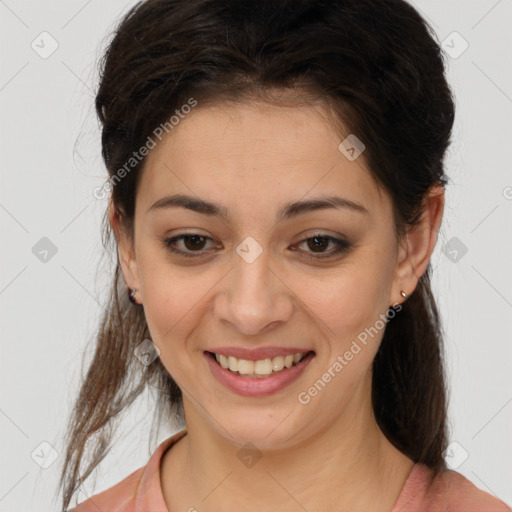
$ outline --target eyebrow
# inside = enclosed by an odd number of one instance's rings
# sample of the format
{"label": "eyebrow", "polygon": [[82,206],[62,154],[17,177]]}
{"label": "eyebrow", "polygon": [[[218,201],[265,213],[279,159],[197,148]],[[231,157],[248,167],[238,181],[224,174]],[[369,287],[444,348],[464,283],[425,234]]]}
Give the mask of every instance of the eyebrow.
{"label": "eyebrow", "polygon": [[[315,211],[329,209],[346,209],[365,214],[369,214],[368,210],[362,205],[347,199],[334,195],[329,195],[311,199],[285,203],[278,213],[277,218],[278,221],[284,221],[300,215]],[[229,211],[222,205],[194,197],[182,194],[176,194],[161,198],[150,207],[147,212],[164,210],[171,208],[184,208],[199,213],[210,216],[216,216],[226,221],[230,219]]]}

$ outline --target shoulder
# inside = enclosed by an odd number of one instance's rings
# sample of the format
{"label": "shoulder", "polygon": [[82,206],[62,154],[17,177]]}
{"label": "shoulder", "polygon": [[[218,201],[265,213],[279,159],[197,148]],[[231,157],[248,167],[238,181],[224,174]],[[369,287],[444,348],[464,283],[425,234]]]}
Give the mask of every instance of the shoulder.
{"label": "shoulder", "polygon": [[186,429],[178,432],[160,443],[146,465],[134,471],[124,479],[113,486],[87,499],[67,512],[133,512],[137,511],[150,512],[167,512],[161,488],[160,477],[160,463],[164,452],[185,435]]}
{"label": "shoulder", "polygon": [[479,488],[463,475],[453,470],[446,470],[437,475],[435,479],[431,481],[431,469],[424,464],[416,463],[409,476],[393,511],[408,512],[463,512],[512,512],[512,508],[501,500]]}
{"label": "shoulder", "polygon": [[440,475],[440,478],[447,490],[447,495],[453,510],[472,512],[511,512],[512,508],[503,501],[478,487],[463,475],[455,471],[449,470]]}
{"label": "shoulder", "polygon": [[144,466],[136,470],[124,479],[113,486],[87,499],[69,512],[98,512],[99,510],[113,512],[122,512],[134,509],[134,503],[137,491],[140,485],[141,479],[146,467]]}

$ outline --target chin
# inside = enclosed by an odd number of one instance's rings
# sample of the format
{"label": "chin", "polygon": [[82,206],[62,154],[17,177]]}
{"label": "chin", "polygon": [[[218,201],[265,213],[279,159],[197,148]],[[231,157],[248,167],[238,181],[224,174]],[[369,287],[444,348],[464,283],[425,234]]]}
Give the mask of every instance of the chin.
{"label": "chin", "polygon": [[246,443],[252,443],[261,450],[283,449],[295,445],[304,434],[304,429],[300,422],[294,421],[289,413],[290,408],[279,406],[280,413],[276,414],[276,411],[268,409],[266,411],[258,410],[247,411],[239,407],[233,416],[225,416],[216,419],[211,426],[227,442],[242,448]]}

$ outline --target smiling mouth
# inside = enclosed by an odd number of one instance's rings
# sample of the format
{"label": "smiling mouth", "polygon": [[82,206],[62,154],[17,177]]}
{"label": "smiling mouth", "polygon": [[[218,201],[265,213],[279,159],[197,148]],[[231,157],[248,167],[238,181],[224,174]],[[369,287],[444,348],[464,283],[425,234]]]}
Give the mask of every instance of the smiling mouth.
{"label": "smiling mouth", "polygon": [[242,359],[231,356],[227,356],[211,352],[207,352],[212,359],[223,368],[236,375],[249,378],[266,378],[283,372],[296,365],[309,354],[315,352],[311,351],[306,352],[291,354],[284,356],[277,356],[270,358],[255,361]]}

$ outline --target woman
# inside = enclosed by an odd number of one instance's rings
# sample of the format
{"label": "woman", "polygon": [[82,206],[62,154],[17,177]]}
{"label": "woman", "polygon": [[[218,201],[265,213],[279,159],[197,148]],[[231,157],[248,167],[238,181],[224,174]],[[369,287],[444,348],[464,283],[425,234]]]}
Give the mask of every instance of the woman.
{"label": "woman", "polygon": [[[160,390],[160,410],[183,420],[185,428],[159,445],[146,466],[77,506],[74,512],[103,511],[360,510],[378,512],[419,511],[511,511],[510,507],[446,467],[447,421],[441,328],[430,284],[430,260],[443,214],[445,178],[443,159],[450,140],[455,110],[440,50],[423,18],[404,0],[365,0],[321,1],[149,0],[134,7],[122,20],[104,57],[96,108],[102,127],[103,156],[110,176],[107,238],[114,233],[118,258],[110,306],[101,323],[95,354],[73,412],[62,480],[65,511],[73,495],[107,451],[117,416],[149,385]],[[83,472],[80,468],[87,442],[93,444],[93,456]]]}

